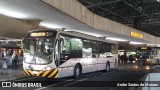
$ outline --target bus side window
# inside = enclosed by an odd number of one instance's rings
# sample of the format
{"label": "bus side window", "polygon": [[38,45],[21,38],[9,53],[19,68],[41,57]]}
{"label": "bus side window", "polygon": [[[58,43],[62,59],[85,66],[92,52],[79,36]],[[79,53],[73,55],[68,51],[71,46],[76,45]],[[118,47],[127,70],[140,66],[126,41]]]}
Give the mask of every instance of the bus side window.
{"label": "bus side window", "polygon": [[99,55],[99,42],[92,41],[92,56],[93,58],[97,58]]}
{"label": "bus side window", "polygon": [[93,47],[92,49],[92,44],[90,40],[83,40],[83,50],[82,48],[83,52],[83,58],[91,58],[92,56],[92,51]]}

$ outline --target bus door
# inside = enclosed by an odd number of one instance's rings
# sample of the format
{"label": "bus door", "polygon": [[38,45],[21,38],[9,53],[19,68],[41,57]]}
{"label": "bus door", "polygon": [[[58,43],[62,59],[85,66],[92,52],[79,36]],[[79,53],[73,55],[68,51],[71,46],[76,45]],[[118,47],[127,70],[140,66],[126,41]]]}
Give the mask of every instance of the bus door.
{"label": "bus door", "polygon": [[61,66],[63,64],[68,60],[70,59],[70,53],[67,53],[66,50],[66,42],[64,37],[60,36],[60,38],[59,36],[56,42],[55,49],[55,61],[57,65],[57,66]]}
{"label": "bus door", "polygon": [[71,56],[69,55],[71,55],[69,51],[68,53],[68,49],[67,44],[70,43],[70,42],[66,40],[67,38],[68,37],[60,36],[60,65],[64,63],[69,60]]}

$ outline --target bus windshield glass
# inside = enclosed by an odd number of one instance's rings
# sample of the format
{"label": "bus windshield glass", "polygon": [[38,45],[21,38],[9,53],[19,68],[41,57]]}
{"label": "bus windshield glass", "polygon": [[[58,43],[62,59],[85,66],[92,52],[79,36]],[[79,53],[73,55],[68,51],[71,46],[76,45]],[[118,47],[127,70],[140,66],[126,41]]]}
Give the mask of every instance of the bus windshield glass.
{"label": "bus windshield glass", "polygon": [[151,54],[151,50],[147,49],[146,50],[138,49],[137,48],[136,53],[137,57],[141,58],[145,58],[143,59],[148,58],[149,58],[150,54]]}
{"label": "bus windshield glass", "polygon": [[55,37],[28,37],[30,38],[26,38],[23,44],[24,54],[25,52],[25,57],[26,57],[28,58],[23,60],[28,63],[41,64],[47,64],[52,62],[52,56],[54,41],[55,41]]}

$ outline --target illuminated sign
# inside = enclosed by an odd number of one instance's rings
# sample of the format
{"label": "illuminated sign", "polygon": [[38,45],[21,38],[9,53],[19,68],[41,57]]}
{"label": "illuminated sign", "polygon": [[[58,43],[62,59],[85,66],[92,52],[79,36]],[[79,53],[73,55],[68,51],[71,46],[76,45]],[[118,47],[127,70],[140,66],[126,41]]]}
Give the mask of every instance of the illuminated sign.
{"label": "illuminated sign", "polygon": [[135,32],[131,32],[131,36],[139,38],[143,38],[143,35],[139,33]]}
{"label": "illuminated sign", "polygon": [[34,37],[41,36],[52,36],[53,34],[53,32],[34,32],[29,34],[31,35],[30,36]]}
{"label": "illuminated sign", "polygon": [[147,49],[147,47],[141,47],[141,49]]}

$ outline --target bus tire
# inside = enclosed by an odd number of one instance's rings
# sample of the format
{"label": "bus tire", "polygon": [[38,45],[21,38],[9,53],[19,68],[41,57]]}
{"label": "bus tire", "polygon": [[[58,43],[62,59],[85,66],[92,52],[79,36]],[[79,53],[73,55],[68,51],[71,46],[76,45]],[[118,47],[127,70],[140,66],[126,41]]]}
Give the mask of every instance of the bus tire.
{"label": "bus tire", "polygon": [[80,77],[81,73],[81,68],[79,64],[78,63],[75,67],[74,72],[74,78],[77,79]]}
{"label": "bus tire", "polygon": [[106,64],[106,68],[105,72],[109,72],[110,70],[110,63],[108,61]]}

